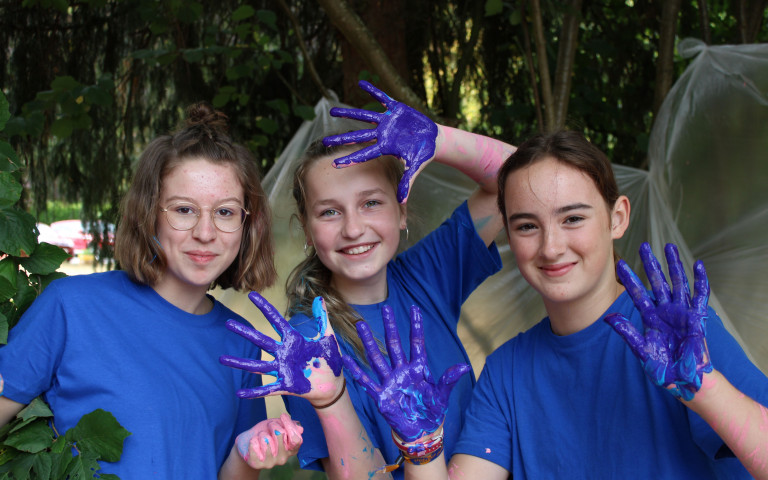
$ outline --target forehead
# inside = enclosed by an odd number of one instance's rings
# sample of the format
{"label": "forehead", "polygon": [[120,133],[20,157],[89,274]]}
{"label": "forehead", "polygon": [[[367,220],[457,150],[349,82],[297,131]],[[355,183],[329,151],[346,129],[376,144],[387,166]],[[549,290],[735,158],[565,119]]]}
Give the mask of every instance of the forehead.
{"label": "forehead", "polygon": [[505,203],[508,214],[522,210],[554,209],[576,203],[582,203],[595,206],[604,202],[594,182],[587,174],[576,168],[549,157],[510,173],[505,182]]}
{"label": "forehead", "polygon": [[330,198],[336,198],[357,194],[364,191],[380,190],[394,195],[395,189],[388,179],[385,173],[385,168],[381,161],[376,159],[342,168],[335,168],[333,164],[334,156],[326,156],[317,160],[307,169],[305,181],[307,198],[308,202],[320,201]]}
{"label": "forehead", "polygon": [[179,197],[200,202],[210,202],[225,199],[235,199],[242,200],[244,193],[243,187],[237,175],[235,167],[229,163],[214,163],[202,158],[194,158],[181,161],[169,171],[163,179],[161,191],[161,197],[165,198],[174,197]]}

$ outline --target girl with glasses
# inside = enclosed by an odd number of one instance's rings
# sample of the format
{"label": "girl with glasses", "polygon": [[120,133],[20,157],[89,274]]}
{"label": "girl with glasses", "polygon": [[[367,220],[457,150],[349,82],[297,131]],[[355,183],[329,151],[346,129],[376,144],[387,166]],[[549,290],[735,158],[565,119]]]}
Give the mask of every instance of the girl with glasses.
{"label": "girl with glasses", "polygon": [[267,421],[264,400],[239,400],[234,391],[259,386],[260,378],[220,366],[218,356],[234,351],[249,357],[260,357],[260,350],[230,334],[224,326],[226,320],[239,317],[206,292],[216,286],[244,291],[265,289],[275,281],[269,207],[253,156],[227,134],[227,117],[202,103],[189,107],[185,126],[171,135],[161,135],[150,143],[139,159],[133,181],[124,199],[116,237],[115,256],[122,270],[60,279],[48,286],[10,333],[7,346],[0,348],[0,369],[5,375],[5,397],[0,398],[0,425],[4,425],[29,402],[42,393],[53,410],[55,428],[62,433],[74,426],[80,417],[98,408],[109,411],[129,433],[119,462],[102,465],[104,471],[125,478],[257,478],[260,469],[283,463],[300,445],[302,429],[287,416]]}

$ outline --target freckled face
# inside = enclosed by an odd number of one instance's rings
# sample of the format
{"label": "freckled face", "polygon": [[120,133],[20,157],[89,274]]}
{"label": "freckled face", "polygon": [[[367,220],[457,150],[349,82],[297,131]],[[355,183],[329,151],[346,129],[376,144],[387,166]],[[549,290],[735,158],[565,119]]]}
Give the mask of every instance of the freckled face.
{"label": "freckled face", "polygon": [[509,242],[522,275],[543,297],[545,304],[576,302],[589,298],[602,292],[615,291],[615,279],[613,253],[613,240],[623,235],[623,229],[611,228],[615,212],[607,206],[591,178],[575,168],[551,158],[547,158],[510,174],[506,181],[505,205],[507,214]]}
{"label": "freckled face", "polygon": [[167,258],[167,267],[162,277],[153,287],[162,296],[167,299],[186,295],[193,292],[205,292],[213,281],[230,266],[238,254],[244,229],[229,233],[222,232],[214,226],[210,212],[212,208],[226,204],[244,206],[244,192],[232,166],[214,164],[204,159],[196,158],[184,161],[173,169],[163,180],[159,204],[162,209],[176,202],[189,202],[197,204],[202,209],[197,225],[189,231],[174,230],[167,221],[165,213],[160,213],[157,220],[157,237]]}
{"label": "freckled face", "polygon": [[403,209],[396,200],[395,187],[388,182],[381,162],[374,160],[360,164],[338,169],[332,166],[332,157],[318,159],[307,171],[306,189],[307,217],[305,227],[309,244],[314,246],[320,260],[332,273],[332,282],[337,289],[345,291],[345,285],[386,287],[386,266],[396,253],[399,243],[400,230],[405,228],[406,218]]}

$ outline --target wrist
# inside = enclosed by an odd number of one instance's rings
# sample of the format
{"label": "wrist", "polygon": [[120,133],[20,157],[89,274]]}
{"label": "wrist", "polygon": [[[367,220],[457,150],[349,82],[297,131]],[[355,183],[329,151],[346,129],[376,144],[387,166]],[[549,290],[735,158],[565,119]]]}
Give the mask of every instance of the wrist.
{"label": "wrist", "polygon": [[391,433],[393,441],[400,451],[404,461],[416,465],[423,465],[431,462],[440,456],[443,450],[443,425],[441,424],[435,431],[413,441],[406,441],[400,438],[394,430]]}
{"label": "wrist", "polygon": [[342,376],[343,383],[341,389],[338,394],[334,398],[334,399],[329,402],[320,405],[316,405],[311,402],[310,403],[316,410],[325,409],[333,405],[339,401],[345,393],[346,389],[346,378]]}

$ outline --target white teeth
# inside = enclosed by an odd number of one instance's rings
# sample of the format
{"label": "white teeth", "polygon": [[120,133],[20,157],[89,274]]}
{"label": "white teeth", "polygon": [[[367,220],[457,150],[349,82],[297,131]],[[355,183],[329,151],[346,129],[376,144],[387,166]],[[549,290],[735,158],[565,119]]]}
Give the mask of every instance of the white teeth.
{"label": "white teeth", "polygon": [[366,245],[368,246],[363,246],[357,247],[350,249],[344,250],[344,253],[353,255],[365,253],[366,252],[373,248],[373,245]]}

